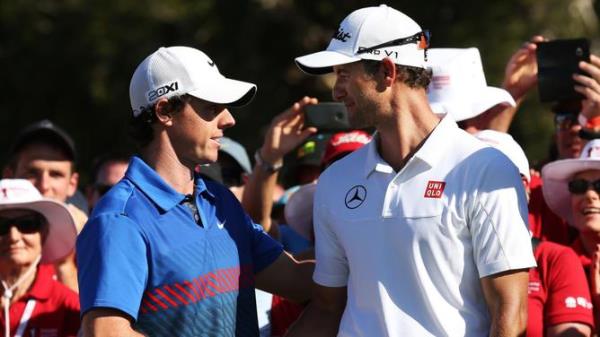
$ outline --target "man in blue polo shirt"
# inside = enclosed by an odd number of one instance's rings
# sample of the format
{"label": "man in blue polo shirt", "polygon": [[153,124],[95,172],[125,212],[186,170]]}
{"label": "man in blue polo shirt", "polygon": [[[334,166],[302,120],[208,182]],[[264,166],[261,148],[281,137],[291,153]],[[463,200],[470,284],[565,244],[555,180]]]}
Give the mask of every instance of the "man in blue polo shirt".
{"label": "man in blue polo shirt", "polygon": [[[202,180],[195,172],[196,166],[216,161],[223,130],[234,125],[235,121],[226,106],[243,106],[252,99],[256,91],[255,84],[228,79],[221,75],[213,61],[201,51],[186,47],[161,48],[146,58],[136,69],[130,84],[130,96],[133,112],[132,133],[140,145],[140,156],[133,157],[124,178],[99,201],[77,243],[81,308],[84,334],[91,336],[136,336],[142,334],[153,336],[258,336],[254,287],[300,300],[308,300],[313,266],[295,261],[274,241],[249,219],[232,193],[220,184]],[[282,115],[290,121],[285,129],[272,131],[268,135],[281,139],[282,151],[264,145],[260,152],[264,175],[272,174],[272,168],[289,148],[299,144],[312,130],[301,131],[301,108],[311,100],[303,99]]]}

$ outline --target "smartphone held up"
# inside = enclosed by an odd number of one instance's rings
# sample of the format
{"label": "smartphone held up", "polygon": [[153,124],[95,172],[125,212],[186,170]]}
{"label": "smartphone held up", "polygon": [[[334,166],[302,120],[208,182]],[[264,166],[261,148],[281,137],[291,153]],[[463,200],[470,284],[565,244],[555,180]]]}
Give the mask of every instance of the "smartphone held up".
{"label": "smartphone held up", "polygon": [[537,49],[536,53],[538,68],[538,81],[539,97],[542,102],[550,102],[563,101],[583,98],[580,94],[576,92],[574,88],[576,84],[572,77],[574,73],[584,74],[579,67],[579,62],[584,61],[589,63],[590,57],[590,47],[589,40],[584,38],[579,38],[575,39],[563,39],[541,42],[537,43]]}

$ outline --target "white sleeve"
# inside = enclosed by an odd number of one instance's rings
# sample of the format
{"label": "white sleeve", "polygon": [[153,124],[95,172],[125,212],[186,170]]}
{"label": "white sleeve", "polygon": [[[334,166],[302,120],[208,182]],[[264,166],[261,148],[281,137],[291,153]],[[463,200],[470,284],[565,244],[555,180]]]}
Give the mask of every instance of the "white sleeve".
{"label": "white sleeve", "polygon": [[480,278],[508,270],[521,269],[535,267],[536,263],[533,254],[528,226],[528,217],[527,200],[518,170],[505,156],[495,156],[484,165],[478,177],[473,181],[476,185],[470,201],[469,226],[472,237],[473,252]]}
{"label": "white sleeve", "polygon": [[320,180],[316,190],[313,208],[313,221],[315,233],[315,243],[316,265],[313,277],[314,281],[318,284],[329,287],[343,287],[347,285],[349,272],[348,264],[345,252],[342,245],[337,236],[333,224],[330,220],[328,205],[324,196],[327,192],[327,188]]}

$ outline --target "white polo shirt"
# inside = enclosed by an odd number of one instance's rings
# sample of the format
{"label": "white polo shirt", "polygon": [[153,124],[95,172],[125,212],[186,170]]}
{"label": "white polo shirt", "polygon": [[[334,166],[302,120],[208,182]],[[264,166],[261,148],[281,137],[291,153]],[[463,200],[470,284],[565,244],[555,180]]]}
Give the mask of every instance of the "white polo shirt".
{"label": "white polo shirt", "polygon": [[527,225],[527,208],[525,195],[517,168],[499,151],[486,145],[460,129],[451,118],[444,118],[421,147],[398,174],[378,154],[375,140],[331,166],[319,177],[314,206],[317,263],[314,275],[315,282],[328,287],[348,286],[348,299],[337,336],[488,336],[490,319],[480,284],[480,278],[504,271],[535,266]]}

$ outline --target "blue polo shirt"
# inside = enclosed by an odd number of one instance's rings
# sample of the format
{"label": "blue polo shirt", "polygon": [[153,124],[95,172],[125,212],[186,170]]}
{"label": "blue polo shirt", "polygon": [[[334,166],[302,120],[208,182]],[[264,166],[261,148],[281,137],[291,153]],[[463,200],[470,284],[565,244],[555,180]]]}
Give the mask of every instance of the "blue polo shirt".
{"label": "blue polo shirt", "polygon": [[258,336],[254,287],[254,275],[276,260],[283,249],[246,215],[236,198],[222,185],[195,178],[195,199],[202,225],[195,222],[192,210],[183,203],[186,196],[175,191],[151,168],[138,157],[133,157],[124,178],[101,199],[77,240],[77,257],[81,307],[82,314],[93,308],[115,308],[135,319],[135,329],[149,336]]}

